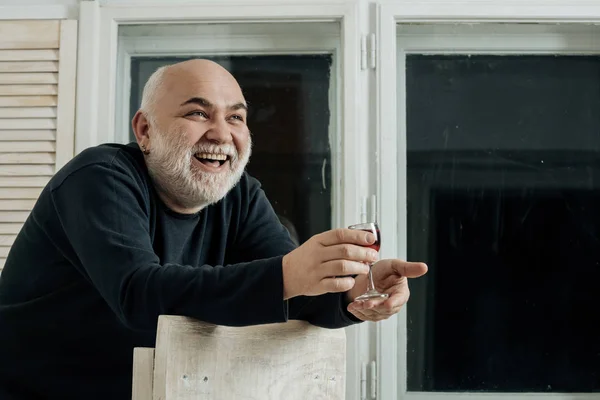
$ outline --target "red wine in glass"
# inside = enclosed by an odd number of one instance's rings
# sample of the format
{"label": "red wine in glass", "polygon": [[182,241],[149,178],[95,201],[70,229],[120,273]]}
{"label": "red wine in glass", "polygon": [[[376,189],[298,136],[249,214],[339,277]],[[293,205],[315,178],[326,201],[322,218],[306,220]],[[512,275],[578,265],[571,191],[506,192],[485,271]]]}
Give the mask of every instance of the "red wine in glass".
{"label": "red wine in glass", "polygon": [[[381,243],[381,237],[380,230],[377,223],[363,223],[361,224],[352,225],[347,228],[351,229],[360,230],[370,232],[374,234],[376,238],[375,243],[367,247],[375,249],[377,251],[379,251]],[[388,298],[388,294],[378,292],[374,286],[372,275],[372,263],[369,266],[368,288],[366,292],[354,299],[358,301],[362,300],[377,299],[384,299]]]}
{"label": "red wine in glass", "polygon": [[[380,231],[376,224],[374,225],[376,226],[375,233],[374,232],[376,239],[375,243],[369,246],[367,246],[379,252],[381,243],[381,238]],[[372,232],[372,230],[368,229],[362,229],[369,232]]]}

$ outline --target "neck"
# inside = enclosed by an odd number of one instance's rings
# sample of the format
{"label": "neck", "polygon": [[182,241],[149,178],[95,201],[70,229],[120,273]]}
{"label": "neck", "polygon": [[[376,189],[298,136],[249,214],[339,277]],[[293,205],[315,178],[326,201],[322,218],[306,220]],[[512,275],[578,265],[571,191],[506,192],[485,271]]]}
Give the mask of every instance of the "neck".
{"label": "neck", "polygon": [[184,206],[162,191],[157,189],[158,194],[160,198],[167,207],[173,211],[182,214],[193,214],[197,213],[207,206],[205,205],[201,205],[192,208]]}

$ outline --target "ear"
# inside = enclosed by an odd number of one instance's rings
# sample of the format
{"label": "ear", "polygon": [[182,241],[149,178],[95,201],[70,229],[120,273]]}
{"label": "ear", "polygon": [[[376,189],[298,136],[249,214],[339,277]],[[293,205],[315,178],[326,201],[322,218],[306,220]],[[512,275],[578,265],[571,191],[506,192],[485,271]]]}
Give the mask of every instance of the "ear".
{"label": "ear", "polygon": [[149,131],[150,125],[148,120],[142,111],[138,110],[132,120],[132,128],[135,135],[137,141],[139,145],[148,148],[150,139],[149,135]]}

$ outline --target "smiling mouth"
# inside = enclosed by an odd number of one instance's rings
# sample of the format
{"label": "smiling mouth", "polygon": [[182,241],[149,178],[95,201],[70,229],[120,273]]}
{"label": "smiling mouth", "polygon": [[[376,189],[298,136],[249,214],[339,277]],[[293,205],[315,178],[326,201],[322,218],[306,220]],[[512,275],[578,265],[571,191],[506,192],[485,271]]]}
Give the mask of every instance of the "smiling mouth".
{"label": "smiling mouth", "polygon": [[230,160],[230,156],[224,154],[206,153],[195,153],[194,158],[204,165],[212,167],[217,168],[221,166],[226,162]]}

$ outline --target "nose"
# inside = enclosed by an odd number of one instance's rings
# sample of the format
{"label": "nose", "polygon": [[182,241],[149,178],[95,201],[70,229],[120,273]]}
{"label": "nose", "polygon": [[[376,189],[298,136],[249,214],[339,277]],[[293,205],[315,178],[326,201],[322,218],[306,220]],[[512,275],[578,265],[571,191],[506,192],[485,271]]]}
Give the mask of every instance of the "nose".
{"label": "nose", "polygon": [[213,121],[208,130],[205,134],[205,138],[210,141],[219,144],[228,143],[232,141],[232,136],[229,124],[223,118],[218,118]]}

